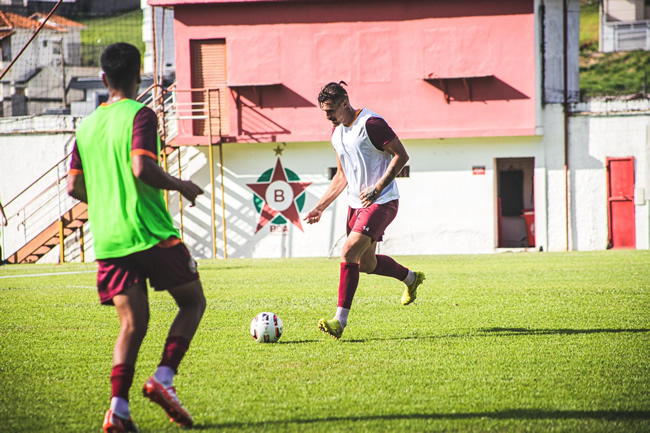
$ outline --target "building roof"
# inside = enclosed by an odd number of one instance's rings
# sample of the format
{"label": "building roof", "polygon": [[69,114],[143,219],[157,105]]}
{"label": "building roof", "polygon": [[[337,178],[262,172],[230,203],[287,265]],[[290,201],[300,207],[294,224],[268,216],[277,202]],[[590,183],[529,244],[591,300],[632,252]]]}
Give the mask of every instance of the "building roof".
{"label": "building roof", "polygon": [[15,32],[12,30],[0,30],[0,41],[7,37],[12,35]]}
{"label": "building roof", "polygon": [[[53,14],[48,21],[48,25],[55,27],[70,28],[75,28],[84,29],[88,27],[80,23],[58,15]],[[36,21],[40,24],[46,19],[47,15],[39,12],[30,16],[29,18]]]}
{"label": "building roof", "polygon": [[[24,16],[10,12],[0,10],[0,31],[5,31],[17,29],[37,29],[45,19],[47,15],[36,13],[29,17]],[[68,28],[86,28],[83,24],[71,20],[57,15],[52,15],[44,26],[45,29],[61,32],[66,32]]]}
{"label": "building roof", "polygon": [[5,30],[9,30],[18,28],[29,29],[35,29],[39,27],[39,23],[26,17],[14,13],[8,12],[4,12],[0,10],[0,29]]}

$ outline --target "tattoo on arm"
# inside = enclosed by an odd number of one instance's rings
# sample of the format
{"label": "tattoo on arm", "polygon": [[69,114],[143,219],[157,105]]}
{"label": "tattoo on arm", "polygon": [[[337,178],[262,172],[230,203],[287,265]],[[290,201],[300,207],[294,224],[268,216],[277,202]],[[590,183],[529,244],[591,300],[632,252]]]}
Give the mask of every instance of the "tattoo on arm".
{"label": "tattoo on arm", "polygon": [[394,180],[398,173],[396,172],[395,167],[391,166],[389,168],[384,174],[378,183],[381,186],[382,190]]}

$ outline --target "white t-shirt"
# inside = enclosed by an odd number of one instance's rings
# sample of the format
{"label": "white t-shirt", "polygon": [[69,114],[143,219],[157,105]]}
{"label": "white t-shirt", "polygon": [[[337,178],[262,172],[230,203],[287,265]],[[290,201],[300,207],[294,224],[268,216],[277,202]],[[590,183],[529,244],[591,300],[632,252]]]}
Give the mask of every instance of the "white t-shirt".
{"label": "white t-shirt", "polygon": [[[334,130],[331,138],[332,144],[338,155],[348,184],[347,187],[348,201],[350,208],[363,208],[359,196],[360,192],[370,186],[374,185],[379,181],[386,171],[392,158],[390,153],[378,150],[373,144],[369,137],[366,127],[367,120],[372,117],[382,117],[364,107],[349,128],[340,123]],[[381,193],[374,203],[382,204],[399,198],[399,193],[394,179]]]}

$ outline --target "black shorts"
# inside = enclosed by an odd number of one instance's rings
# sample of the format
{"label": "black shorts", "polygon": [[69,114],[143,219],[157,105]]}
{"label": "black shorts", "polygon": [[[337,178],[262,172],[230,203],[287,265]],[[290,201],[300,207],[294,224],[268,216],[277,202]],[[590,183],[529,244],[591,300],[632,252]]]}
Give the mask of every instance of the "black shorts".
{"label": "black shorts", "polygon": [[113,297],[129,287],[140,283],[146,286],[146,280],[149,279],[149,284],[157,291],[170,289],[199,279],[196,262],[191,256],[186,246],[182,242],[166,248],[158,246],[122,257],[97,260],[99,267],[97,277],[97,285],[100,302],[107,305],[113,305]]}

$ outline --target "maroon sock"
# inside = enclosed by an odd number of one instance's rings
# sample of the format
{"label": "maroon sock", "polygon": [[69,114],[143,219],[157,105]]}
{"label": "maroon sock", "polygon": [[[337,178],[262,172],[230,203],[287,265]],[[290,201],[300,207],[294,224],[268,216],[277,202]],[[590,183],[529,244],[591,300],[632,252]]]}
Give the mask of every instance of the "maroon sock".
{"label": "maroon sock", "polygon": [[373,274],[384,276],[392,277],[402,281],[408,276],[409,269],[405,267],[396,262],[393,258],[383,255],[376,255],[377,263],[376,269],[370,273]]}
{"label": "maroon sock", "polygon": [[180,363],[189,347],[190,341],[184,337],[180,336],[171,336],[167,338],[163,352],[162,358],[159,366],[166,366],[172,368],[176,372]]}
{"label": "maroon sock", "polygon": [[126,364],[119,364],[114,366],[113,366],[110,378],[112,389],[112,397],[120,397],[128,401],[129,399],[129,391],[133,381],[134,373],[134,366]]}
{"label": "maroon sock", "polygon": [[338,302],[338,307],[350,309],[359,281],[359,263],[341,263]]}

